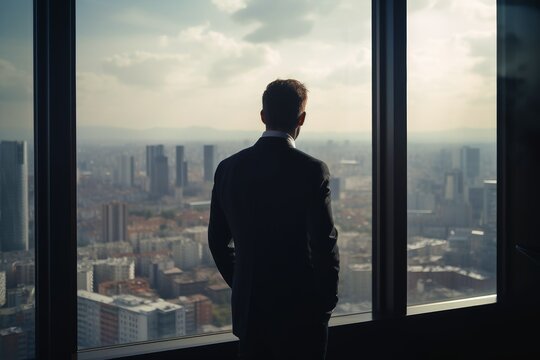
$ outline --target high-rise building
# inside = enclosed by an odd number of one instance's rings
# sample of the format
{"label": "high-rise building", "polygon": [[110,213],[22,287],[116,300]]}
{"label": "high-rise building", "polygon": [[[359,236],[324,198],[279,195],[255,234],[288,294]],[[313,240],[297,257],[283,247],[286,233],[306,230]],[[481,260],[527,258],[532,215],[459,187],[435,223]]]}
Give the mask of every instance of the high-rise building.
{"label": "high-rise building", "polygon": [[113,202],[102,205],[102,242],[108,243],[110,242],[127,241],[128,237],[127,232],[127,204],[122,202]]}
{"label": "high-rise building", "polygon": [[118,166],[114,174],[114,179],[116,183],[122,186],[128,187],[132,187],[134,184],[134,172],[135,174],[134,168],[135,164],[134,157],[126,155],[121,155],[118,160]]}
{"label": "high-rise building", "polygon": [[188,162],[186,161],[184,161],[182,165],[183,181],[182,179],[183,186],[188,186],[189,182],[188,179]]}
{"label": "high-rise building", "polygon": [[[110,304],[113,304],[113,298],[99,294],[82,290],[78,290],[77,295],[77,315],[78,319],[77,324],[78,342],[78,346],[83,347],[93,347],[117,344],[118,340],[118,309]],[[113,311],[106,311],[109,309]]]}
{"label": "high-rise building", "polygon": [[444,199],[449,200],[458,201],[463,200],[464,191],[463,180],[463,176],[461,170],[452,170],[454,171],[449,171],[445,173],[444,184]]}
{"label": "high-rise building", "polygon": [[0,144],[0,250],[5,252],[8,251],[15,251],[28,250],[28,240],[29,236],[28,227],[28,174],[27,151],[26,142],[22,141],[2,141]]}
{"label": "high-rise building", "polygon": [[164,146],[162,145],[147,145],[146,148],[146,173],[147,177],[151,177],[151,173],[153,161],[154,158],[158,156],[164,156]]}
{"label": "high-rise building", "polygon": [[161,155],[153,158],[152,165],[150,180],[150,190],[151,194],[155,197],[159,197],[164,196],[169,194],[169,176],[168,157]]}
{"label": "high-rise building", "polygon": [[448,149],[441,149],[435,162],[436,169],[442,173],[452,170],[454,168],[453,164],[453,160],[452,151]]}
{"label": "high-rise building", "polygon": [[6,279],[6,272],[4,271],[0,271],[0,308],[5,305],[6,301],[6,290],[7,286]]}
{"label": "high-rise building", "polygon": [[93,283],[95,292],[99,287],[100,283],[108,281],[116,281],[134,279],[135,277],[135,264],[134,260],[126,257],[121,258],[111,258],[100,260],[95,260],[90,262],[93,266]]}
{"label": "high-rise building", "polygon": [[185,309],[186,329],[186,333],[191,334],[198,332],[205,325],[211,324],[213,317],[213,303],[209,298],[201,294],[196,294],[188,296],[180,296],[170,302],[181,305]]}
{"label": "high-rise building", "polygon": [[165,154],[164,149],[164,145],[147,145],[146,150],[146,173],[150,183],[149,190],[153,197],[160,197],[169,194],[169,177],[168,158]]}
{"label": "high-rise building", "polygon": [[475,185],[478,180],[480,173],[480,148],[474,148],[467,146],[465,146],[460,149],[460,160],[461,168],[466,185],[469,186]]}
{"label": "high-rise building", "polygon": [[483,195],[484,191],[483,187],[477,186],[473,186],[468,188],[467,195],[468,193],[467,200],[471,207],[472,215],[472,220],[474,221],[474,225],[478,225],[481,223],[481,219],[483,211]]}
{"label": "high-rise building", "polygon": [[131,295],[119,295],[111,297],[82,290],[77,291],[78,299],[78,316],[79,346],[86,347],[151,340],[182,336],[186,334],[185,327],[185,314],[183,306],[160,300],[154,301]]}
{"label": "high-rise building", "polygon": [[93,280],[93,265],[86,263],[77,264],[77,290],[84,290],[92,292],[94,287]]}
{"label": "high-rise building", "polygon": [[130,182],[131,186],[134,186],[135,184],[135,179],[136,167],[135,158],[134,156],[130,156]]}
{"label": "high-rise building", "polygon": [[497,227],[497,180],[484,180],[483,207],[483,224],[486,229],[495,231]]}
{"label": "high-rise building", "polygon": [[184,146],[180,145],[179,144],[176,148],[176,187],[184,187],[186,184],[185,180],[187,177],[184,173],[185,168],[184,167],[185,160],[184,159],[185,154],[184,151]]}
{"label": "high-rise building", "polygon": [[148,267],[148,277],[150,284],[153,288],[159,288],[158,282],[159,272],[160,271],[166,270],[174,268],[174,261],[167,256],[155,256],[151,261]]}
{"label": "high-rise building", "polygon": [[190,239],[182,239],[181,241],[173,243],[172,248],[172,253],[174,261],[177,267],[183,270],[188,270],[192,269],[197,266],[201,263],[200,249],[200,245],[196,242]]}
{"label": "high-rise building", "polygon": [[215,146],[213,145],[204,145],[204,181],[207,182],[211,182],[213,181],[215,166]]}

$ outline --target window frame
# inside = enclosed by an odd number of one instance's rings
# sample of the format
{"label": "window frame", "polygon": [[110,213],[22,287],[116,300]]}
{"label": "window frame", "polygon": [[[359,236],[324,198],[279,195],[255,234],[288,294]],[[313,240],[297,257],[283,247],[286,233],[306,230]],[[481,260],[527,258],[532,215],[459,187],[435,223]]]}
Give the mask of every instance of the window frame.
{"label": "window frame", "polygon": [[[76,137],[75,0],[34,0],[34,119],[36,191],[36,354],[37,359],[99,358],[161,352],[184,347],[183,353],[188,358],[198,352],[233,350],[234,337],[228,333],[123,345],[108,348],[77,350],[76,243],[77,228],[76,215]],[[370,314],[347,315],[332,318],[330,332],[352,331],[365,323],[376,324],[402,319],[422,313],[425,318],[425,311],[408,311],[406,286],[407,272],[407,219],[406,215],[407,137],[407,94],[406,49],[407,11],[406,0],[372,0],[372,74],[373,224],[373,308]],[[457,307],[474,306],[498,306],[505,303],[507,284],[507,258],[511,251],[506,238],[505,214],[506,194],[506,160],[504,90],[504,40],[498,33],[497,38],[497,207],[497,295],[485,301],[474,298],[462,300]],[[497,26],[504,25],[504,8],[508,0],[497,0]],[[448,309],[431,303],[434,312]]]}
{"label": "window frame", "polygon": [[70,359],[76,354],[77,328],[76,270],[76,195],[75,70],[75,23],[74,0],[34,0],[34,107],[35,171],[36,185],[35,189],[36,275],[36,359]]}

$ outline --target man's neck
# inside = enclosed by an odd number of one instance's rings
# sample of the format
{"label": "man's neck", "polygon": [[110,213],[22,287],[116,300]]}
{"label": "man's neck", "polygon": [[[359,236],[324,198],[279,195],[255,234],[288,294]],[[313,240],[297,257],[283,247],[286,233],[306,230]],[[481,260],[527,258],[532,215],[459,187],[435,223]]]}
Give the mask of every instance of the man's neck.
{"label": "man's neck", "polygon": [[294,137],[288,132],[282,131],[281,130],[267,129],[264,133],[263,131],[262,137],[278,137],[283,138],[287,140],[291,146],[295,148],[296,146]]}
{"label": "man's neck", "polygon": [[273,129],[268,127],[266,127],[266,131],[274,131],[289,135],[294,140],[295,140],[297,136],[296,133],[296,129],[295,129],[288,131],[281,130],[277,129]]}

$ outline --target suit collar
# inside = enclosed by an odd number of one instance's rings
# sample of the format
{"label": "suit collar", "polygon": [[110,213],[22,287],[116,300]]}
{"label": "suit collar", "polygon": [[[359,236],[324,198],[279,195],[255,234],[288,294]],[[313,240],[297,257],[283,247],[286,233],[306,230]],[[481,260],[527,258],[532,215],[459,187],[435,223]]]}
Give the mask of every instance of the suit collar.
{"label": "suit collar", "polygon": [[296,148],[296,146],[294,138],[289,134],[285,132],[276,130],[265,130],[261,136],[262,137],[276,137],[283,138],[287,139],[287,140],[291,146],[291,147]]}
{"label": "suit collar", "polygon": [[291,142],[289,142],[287,138],[281,137],[269,136],[265,136],[260,138],[259,138],[257,142],[256,141],[255,146],[275,146],[284,147],[295,148]]}

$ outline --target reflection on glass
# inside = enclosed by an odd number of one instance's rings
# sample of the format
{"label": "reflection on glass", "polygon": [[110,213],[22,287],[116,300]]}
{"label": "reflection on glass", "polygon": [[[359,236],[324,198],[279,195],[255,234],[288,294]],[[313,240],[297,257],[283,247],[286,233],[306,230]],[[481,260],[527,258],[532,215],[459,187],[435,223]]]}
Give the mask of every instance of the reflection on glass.
{"label": "reflection on glass", "polygon": [[231,329],[230,290],[215,267],[207,243],[207,230],[213,174],[219,161],[256,141],[264,129],[259,117],[262,92],[268,83],[277,78],[296,78],[307,84],[309,95],[306,123],[297,142],[299,148],[327,162],[334,177],[331,185],[335,221],[340,233],[341,269],[340,299],[335,315],[363,312],[371,310],[371,67],[370,0],[334,2],[312,0],[298,3],[265,1],[116,1],[112,2],[79,0],[77,4],[78,248],[78,346],[84,348],[227,331]]}
{"label": "reflection on glass", "polygon": [[420,1],[412,0],[408,2],[408,266],[408,305],[422,304],[496,293],[496,25],[496,0],[457,1],[443,0]]}
{"label": "reflection on glass", "polygon": [[33,128],[33,27],[32,23],[33,15],[32,1],[19,1],[11,0],[0,3],[0,359],[35,359],[35,288],[34,233],[33,231],[34,217]]}

